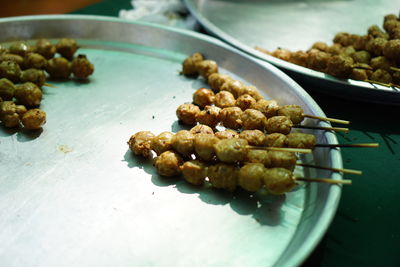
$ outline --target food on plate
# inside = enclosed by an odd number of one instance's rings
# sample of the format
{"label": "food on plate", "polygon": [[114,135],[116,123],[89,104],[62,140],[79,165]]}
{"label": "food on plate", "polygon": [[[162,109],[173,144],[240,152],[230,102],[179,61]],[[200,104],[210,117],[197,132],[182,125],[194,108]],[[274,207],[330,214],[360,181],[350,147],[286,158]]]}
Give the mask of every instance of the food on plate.
{"label": "food on plate", "polygon": [[35,109],[31,109],[25,112],[22,116],[21,121],[25,129],[34,130],[41,129],[44,124],[45,124],[46,120],[46,113],[40,109],[36,108]]}

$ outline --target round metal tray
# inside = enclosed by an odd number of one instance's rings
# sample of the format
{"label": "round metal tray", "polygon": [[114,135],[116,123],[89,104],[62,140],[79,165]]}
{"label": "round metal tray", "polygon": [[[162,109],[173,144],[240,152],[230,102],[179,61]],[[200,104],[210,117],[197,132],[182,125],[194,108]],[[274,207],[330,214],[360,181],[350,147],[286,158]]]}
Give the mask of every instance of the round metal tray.
{"label": "round metal tray", "polygon": [[390,13],[397,13],[400,5],[400,0],[386,0],[322,1],[288,1],[238,0],[233,1],[219,0],[185,0],[186,5],[192,13],[205,28],[209,32],[251,55],[273,64],[282,69],[298,81],[306,83],[319,92],[357,100],[392,105],[400,105],[400,89],[348,79],[338,79],[328,75],[290,63],[262,53],[254,48],[258,46],[273,51],[279,47],[290,49],[291,51],[306,50],[316,41],[323,41],[330,44],[335,34],[344,31],[357,34],[365,34],[369,26],[376,24],[381,27],[383,22],[383,16]]}
{"label": "round metal tray", "polygon": [[[193,52],[199,51],[218,62],[221,70],[260,88],[265,96],[278,99],[282,103],[296,103],[304,107],[306,113],[323,116],[323,112],[304,90],[286,75],[271,65],[248,56],[213,38],[192,32],[111,18],[94,16],[64,16],[19,17],[0,20],[0,41],[32,40],[44,37],[53,40],[63,37],[76,38],[81,47],[78,53],[85,53],[95,66],[95,72],[87,84],[74,81],[52,82],[57,88],[44,87],[44,99],[41,106],[47,113],[48,121],[42,132],[31,132],[0,129],[0,243],[0,262],[5,266],[197,266],[293,266],[301,263],[321,239],[333,217],[340,197],[341,187],[322,184],[303,185],[283,197],[263,196],[259,195],[251,197],[241,192],[230,194],[207,188],[193,187],[178,179],[164,178],[157,175],[150,162],[132,155],[126,143],[132,133],[142,130],[149,130],[157,134],[162,131],[182,129],[175,118],[175,109],[181,103],[191,101],[193,90],[206,85],[200,80],[193,80],[178,75],[182,60]],[[309,160],[318,164],[340,168],[342,164],[339,149],[317,149]],[[340,174],[304,169],[305,175],[342,179]],[[333,133],[316,132],[318,143],[338,143]]]}

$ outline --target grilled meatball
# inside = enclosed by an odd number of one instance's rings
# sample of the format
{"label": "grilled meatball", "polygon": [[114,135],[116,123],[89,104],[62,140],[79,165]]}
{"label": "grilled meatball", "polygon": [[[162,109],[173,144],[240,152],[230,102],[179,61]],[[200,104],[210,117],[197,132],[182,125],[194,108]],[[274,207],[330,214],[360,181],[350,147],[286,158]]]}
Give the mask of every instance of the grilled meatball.
{"label": "grilled meatball", "polygon": [[209,89],[203,88],[199,88],[201,89],[196,90],[194,94],[193,95],[193,103],[203,108],[208,105],[210,105],[214,103],[215,99],[215,95],[213,91]]}
{"label": "grilled meatball", "polygon": [[202,134],[197,134],[194,138],[194,148],[196,155],[197,156],[201,159],[207,161],[209,161],[213,159],[215,155],[215,152],[214,145],[218,143],[219,139],[213,135],[201,133]]}
{"label": "grilled meatball", "polygon": [[341,78],[345,78],[349,76],[352,70],[353,60],[351,57],[340,55],[335,56],[331,57],[327,64],[327,67],[326,72],[331,75],[337,77]]}
{"label": "grilled meatball", "polygon": [[53,58],[55,53],[56,53],[56,49],[55,45],[51,44],[48,40],[44,39],[41,39],[37,41],[35,46],[34,49],[35,52],[41,55],[47,59],[49,59]]}
{"label": "grilled meatball", "polygon": [[263,164],[259,163],[247,163],[242,167],[240,168],[238,176],[238,182],[239,186],[246,190],[250,192],[255,192],[259,190],[263,185],[263,177],[266,170]]}
{"label": "grilled meatball", "polygon": [[279,106],[275,100],[271,100],[261,99],[262,100],[258,100],[255,104],[250,107],[253,109],[255,109],[261,112],[268,118],[275,116],[276,116],[279,108]]}
{"label": "grilled meatball", "polygon": [[256,103],[256,100],[251,96],[247,94],[244,94],[240,96],[236,99],[235,105],[243,110],[245,110],[249,108]]}
{"label": "grilled meatball", "polygon": [[354,68],[352,71],[352,72],[349,77],[350,79],[359,80],[367,80],[369,75],[367,74],[370,72],[364,69],[360,69]]}
{"label": "grilled meatball", "polygon": [[220,120],[220,116],[221,108],[214,106],[205,106],[204,110],[200,111],[197,116],[196,119],[200,124],[207,125],[213,128],[218,124]]}
{"label": "grilled meatball", "polygon": [[205,60],[197,62],[196,63],[196,67],[198,72],[203,78],[207,80],[210,75],[214,73],[218,73],[218,66],[216,62],[212,60]]}
{"label": "grilled meatball", "polygon": [[66,79],[70,77],[71,71],[70,64],[66,58],[62,57],[56,57],[58,58],[53,58],[49,60],[46,66],[46,70],[48,74],[49,74],[51,78],[60,79]]}
{"label": "grilled meatball", "polygon": [[380,29],[378,25],[373,25],[368,28],[368,35],[370,35],[374,37],[375,38],[380,38],[387,39],[389,38],[388,34],[384,32],[384,31]]}
{"label": "grilled meatball", "polygon": [[21,72],[21,75],[20,79],[22,83],[31,82],[35,84],[39,87],[41,87],[45,84],[46,78],[44,71],[36,69],[28,69]]}
{"label": "grilled meatball", "polygon": [[45,58],[41,55],[37,53],[30,53],[26,55],[24,59],[24,63],[23,64],[25,69],[33,68],[34,69],[45,69],[47,62],[46,58]]}
{"label": "grilled meatball", "polygon": [[286,105],[279,108],[278,113],[279,116],[285,116],[289,117],[293,124],[298,124],[302,122],[304,118],[304,115],[303,110],[300,106],[296,105]]}
{"label": "grilled meatball", "polygon": [[220,117],[221,123],[224,127],[232,129],[237,129],[241,128],[241,117],[243,113],[243,111],[238,107],[229,107],[227,108],[223,108],[220,113]]}
{"label": "grilled meatball", "polygon": [[219,139],[224,139],[239,138],[239,134],[236,131],[229,129],[226,130],[217,132],[213,135]]}
{"label": "grilled meatball", "polygon": [[268,147],[286,147],[287,145],[287,136],[281,133],[272,133],[268,135],[266,135],[265,140],[265,145]]}
{"label": "grilled meatball", "polygon": [[398,39],[394,40],[387,41],[383,49],[383,55],[389,59],[393,60],[397,62],[400,62],[400,40]]}
{"label": "grilled meatball", "polygon": [[155,151],[157,155],[159,155],[164,152],[172,149],[172,143],[171,141],[174,134],[170,132],[166,131],[165,131],[156,136],[151,139],[150,145],[151,149]]}
{"label": "grilled meatball", "polygon": [[16,42],[10,45],[9,50],[11,54],[15,54],[19,55],[23,57],[24,56],[31,51],[31,48],[29,46],[22,42]]}
{"label": "grilled meatball", "polygon": [[198,70],[196,66],[197,63],[204,60],[204,58],[202,54],[198,53],[194,53],[189,57],[184,60],[182,64],[182,70],[181,74],[188,76],[197,76],[198,74]]}
{"label": "grilled meatball", "polygon": [[181,167],[181,169],[184,179],[191,184],[196,185],[201,185],[205,182],[204,181],[207,176],[207,165],[197,160],[192,160],[185,162]]}
{"label": "grilled meatball", "polygon": [[355,62],[360,63],[369,64],[369,63],[371,59],[371,54],[369,52],[365,50],[360,50],[362,51],[358,51],[352,54],[351,56]]}
{"label": "grilled meatball", "polygon": [[152,139],[154,138],[154,134],[149,131],[140,131],[131,136],[128,142],[129,147],[136,155],[140,155],[144,157],[149,157],[151,154],[151,147]]}
{"label": "grilled meatball", "polygon": [[351,41],[350,34],[345,32],[340,32],[336,34],[333,40],[334,43],[337,43],[343,46],[348,46],[352,44]]}
{"label": "grilled meatball", "polygon": [[387,84],[389,84],[392,82],[392,78],[390,73],[387,71],[382,69],[378,69],[374,71],[370,77],[370,80],[379,82]]}
{"label": "grilled meatball", "polygon": [[237,138],[233,138],[231,139],[225,139],[219,140],[219,142],[218,143],[214,145],[216,155],[219,160],[223,162],[229,163],[242,162],[245,160],[247,153],[247,147],[248,143],[245,139]]}
{"label": "grilled meatball", "polygon": [[292,53],[289,61],[294,64],[299,65],[305,67],[307,67],[307,65],[309,54],[307,52],[301,51],[297,51]]}
{"label": "grilled meatball", "polygon": [[315,136],[311,134],[299,133],[289,133],[286,140],[288,147],[293,148],[303,148],[314,149],[316,144],[316,138]]}
{"label": "grilled meatball", "polygon": [[195,135],[194,135],[190,132],[186,130],[183,130],[179,131],[172,137],[171,142],[173,148],[178,152],[184,156],[189,156],[194,153],[194,139]]}
{"label": "grilled meatball", "polygon": [[307,66],[312,69],[318,71],[325,71],[326,68],[329,60],[331,57],[331,55],[325,52],[319,51],[314,51],[310,53],[307,59]]}
{"label": "grilled meatball", "polygon": [[5,78],[1,78],[3,79],[0,79],[0,97],[4,100],[12,100],[14,96],[14,93],[16,88],[13,82]]}
{"label": "grilled meatball", "polygon": [[190,129],[190,132],[195,135],[198,134],[202,133],[209,134],[213,135],[214,133],[211,127],[210,127],[206,125],[200,124],[195,126]]}
{"label": "grilled meatball", "polygon": [[277,49],[272,52],[272,56],[273,56],[286,61],[289,61],[291,57],[291,51],[290,51],[286,49],[279,48]]}
{"label": "grilled meatball", "polygon": [[382,38],[375,38],[370,40],[369,40],[366,45],[366,50],[372,54],[378,56],[382,55],[383,54],[383,50],[385,46],[388,41],[386,39]]}
{"label": "grilled meatball", "polygon": [[56,45],[56,49],[58,53],[62,55],[62,57],[69,59],[72,59],[75,53],[78,49],[78,47],[77,43],[74,39],[68,38],[61,38]]}
{"label": "grilled meatball", "polygon": [[165,151],[155,158],[154,163],[154,165],[159,175],[170,177],[171,176],[176,176],[180,174],[181,174],[181,166],[184,162],[180,155],[177,153],[173,151]]}
{"label": "grilled meatball", "polygon": [[200,112],[200,110],[198,106],[191,104],[182,104],[177,108],[176,113],[177,116],[180,121],[187,125],[196,125],[196,118],[197,116]]}
{"label": "grilled meatball", "polygon": [[266,170],[264,176],[264,183],[267,189],[271,194],[278,195],[284,194],[287,192],[291,191],[296,185],[292,172],[286,169],[282,168],[272,168]]}
{"label": "grilled meatball", "polygon": [[232,79],[229,75],[217,73],[212,73],[208,78],[208,83],[213,90],[217,92],[219,92],[220,91],[223,84],[227,82],[232,80]]}
{"label": "grilled meatball", "polygon": [[270,165],[267,167],[277,167],[284,168],[289,170],[293,170],[295,167],[297,159],[295,153],[282,151],[268,151],[268,154],[270,158]]}
{"label": "grilled meatball", "polygon": [[327,51],[328,47],[328,45],[324,42],[315,42],[312,46],[311,48],[314,49],[316,49],[320,51]]}
{"label": "grilled meatball", "polygon": [[222,85],[220,88],[221,91],[227,91],[233,94],[234,97],[236,98],[243,94],[244,89],[245,87],[242,82],[241,82],[237,80],[229,79],[229,80],[222,84]]}
{"label": "grilled meatball", "polygon": [[210,182],[213,187],[221,189],[224,189],[232,192],[236,189],[238,177],[238,169],[235,167],[231,165],[222,163],[217,163],[219,164],[212,165],[208,167],[208,177]]}
{"label": "grilled meatball", "polygon": [[231,107],[235,106],[235,102],[236,102],[234,97],[233,94],[227,91],[221,91],[215,95],[215,105],[221,108],[224,108]]}
{"label": "grilled meatball", "polygon": [[263,99],[263,97],[258,89],[254,86],[244,86],[243,88],[242,95],[245,94],[247,94],[251,96],[257,101]]}
{"label": "grilled meatball", "polygon": [[6,78],[13,82],[18,82],[20,77],[21,71],[20,67],[17,63],[10,61],[4,61],[0,63],[0,78]]}
{"label": "grilled meatball", "polygon": [[12,101],[4,101],[0,102],[0,120],[6,128],[13,128],[19,126],[20,122],[20,119],[25,112],[27,111],[25,107],[21,105],[17,105]]}
{"label": "grilled meatball", "polygon": [[72,74],[79,79],[85,79],[89,77],[94,71],[94,65],[87,59],[86,55],[80,54],[77,57],[72,60],[71,69]]}
{"label": "grilled meatball", "polygon": [[15,54],[5,53],[0,55],[0,61],[9,61],[17,63],[20,67],[21,66],[24,64],[24,58],[22,56]]}
{"label": "grilled meatball", "polygon": [[267,120],[264,114],[257,110],[253,109],[246,109],[242,114],[240,118],[243,128],[247,130],[253,130],[255,129],[264,130],[265,125],[267,121]]}
{"label": "grilled meatball", "polygon": [[18,85],[15,90],[14,95],[18,103],[29,107],[36,106],[40,105],[40,103],[42,99],[42,92],[39,87],[35,84],[30,82],[26,82],[26,83]]}
{"label": "grilled meatball", "polygon": [[378,57],[375,57],[371,59],[370,63],[371,67],[375,70],[379,69],[383,69],[387,71],[391,70],[389,69],[395,64],[385,57],[381,56]]}
{"label": "grilled meatball", "polygon": [[249,149],[246,156],[246,160],[244,161],[251,163],[261,163],[265,166],[271,166],[271,160],[269,155],[269,151],[265,150]]}
{"label": "grilled meatball", "polygon": [[265,146],[266,142],[265,141],[266,135],[261,131],[256,129],[254,130],[246,130],[242,131],[239,135],[239,138],[245,139],[250,145],[259,146]]}
{"label": "grilled meatball", "polygon": [[[341,44],[335,43],[331,46],[329,46],[326,52],[327,53],[331,55],[340,55],[342,53],[343,47]],[[310,53],[315,52],[317,51],[310,51]]]}
{"label": "grilled meatball", "polygon": [[39,109],[35,108],[37,109],[31,109],[24,113],[21,119],[21,121],[25,129],[34,130],[41,129],[42,127],[46,122],[46,114],[43,110]]}
{"label": "grilled meatball", "polygon": [[284,116],[275,116],[268,119],[265,125],[265,129],[267,132],[268,133],[277,133],[288,134],[293,126],[293,124],[291,120],[288,117]]}

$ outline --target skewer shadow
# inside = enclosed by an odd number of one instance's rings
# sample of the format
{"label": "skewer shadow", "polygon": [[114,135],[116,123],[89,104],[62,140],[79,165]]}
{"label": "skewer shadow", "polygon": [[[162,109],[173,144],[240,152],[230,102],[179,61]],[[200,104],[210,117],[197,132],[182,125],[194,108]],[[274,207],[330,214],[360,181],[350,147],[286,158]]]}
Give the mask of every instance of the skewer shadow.
{"label": "skewer shadow", "polygon": [[17,140],[20,142],[27,142],[32,141],[39,137],[43,132],[43,128],[36,130],[31,130],[21,129],[17,134]]}
{"label": "skewer shadow", "polygon": [[0,137],[7,137],[13,135],[19,131],[20,131],[20,128],[19,127],[13,128],[7,128],[0,124],[1,128],[0,129]]}
{"label": "skewer shadow", "polygon": [[128,149],[126,153],[124,154],[124,158],[125,159],[121,160],[126,162],[128,167],[131,168],[138,168],[143,170],[147,173],[149,174],[153,174],[154,172],[154,168],[152,165],[152,159],[147,159],[140,157],[135,156],[132,152]]}

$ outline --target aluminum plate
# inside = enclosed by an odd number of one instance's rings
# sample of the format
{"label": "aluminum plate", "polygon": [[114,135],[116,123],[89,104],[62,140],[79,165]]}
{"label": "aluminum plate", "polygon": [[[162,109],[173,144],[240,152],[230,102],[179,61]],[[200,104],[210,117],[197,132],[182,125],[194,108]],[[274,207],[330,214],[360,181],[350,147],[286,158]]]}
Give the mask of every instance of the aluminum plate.
{"label": "aluminum plate", "polygon": [[[256,195],[251,197],[242,192],[230,194],[207,188],[192,187],[180,180],[158,177],[150,162],[133,156],[125,143],[132,133],[142,130],[149,130],[155,133],[168,130],[176,131],[182,128],[176,121],[175,110],[180,103],[191,101],[193,90],[206,85],[200,80],[193,80],[178,75],[182,60],[193,52],[199,51],[218,62],[221,70],[260,88],[265,96],[278,99],[282,103],[296,103],[304,107],[306,113],[324,116],[323,112],[304,90],[286,75],[271,65],[250,57],[213,38],[192,32],[98,16],[64,16],[19,17],[0,20],[0,41],[33,40],[44,37],[53,40],[63,37],[76,38],[81,47],[78,53],[85,53],[95,66],[95,72],[88,84],[74,81],[52,82],[57,88],[44,87],[44,99],[41,106],[47,113],[48,121],[42,132],[32,132],[0,129],[0,261],[3,266],[241,266],[292,266],[300,264],[314,248],[325,232],[335,213],[342,187],[317,184],[304,185],[282,197]],[[317,149],[310,160],[318,164],[340,168],[342,164],[340,150]],[[318,132],[317,137],[319,143],[337,143],[335,134]],[[341,179],[341,175],[304,169],[305,175]]]}
{"label": "aluminum plate", "polygon": [[357,34],[365,34],[368,27],[374,24],[382,26],[384,15],[399,12],[400,0],[357,0],[329,1],[325,0],[319,1],[313,0],[307,1],[289,0],[285,1],[249,0],[184,0],[187,6],[191,12],[209,32],[238,48],[256,57],[278,66],[298,81],[310,85],[310,89],[325,93],[356,100],[393,105],[400,105],[400,89],[387,87],[360,81],[337,79],[329,75],[302,67],[262,53],[253,48],[257,46],[272,51],[279,47],[290,49],[291,51],[306,50],[316,41],[323,41],[329,44],[337,32],[347,32]]}

